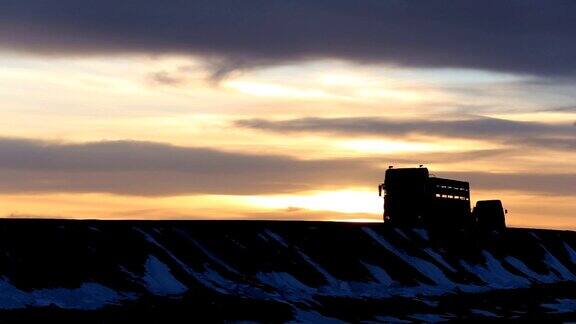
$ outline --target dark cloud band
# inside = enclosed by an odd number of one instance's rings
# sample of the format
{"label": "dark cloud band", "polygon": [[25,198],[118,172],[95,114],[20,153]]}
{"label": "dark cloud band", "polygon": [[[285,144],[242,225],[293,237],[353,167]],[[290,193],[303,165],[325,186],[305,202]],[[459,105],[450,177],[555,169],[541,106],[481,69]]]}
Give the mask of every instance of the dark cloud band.
{"label": "dark cloud band", "polygon": [[129,141],[99,142],[80,144],[60,144],[26,140],[2,139],[0,143],[0,192],[101,192],[128,195],[161,196],[191,194],[249,194],[280,193],[368,184],[381,177],[381,171],[366,160],[359,159],[321,160],[305,161],[284,156],[240,154],[203,148],[178,147],[165,144]]}
{"label": "dark cloud band", "polygon": [[[330,190],[354,186],[373,187],[382,179],[385,165],[399,163],[416,165],[425,160],[449,161],[484,158],[502,152],[466,152],[452,156],[415,156],[410,158],[373,156],[369,158],[347,159],[301,160],[285,156],[273,155],[256,155],[228,152],[202,148],[180,147],[165,144],[129,141],[97,142],[78,144],[67,144],[15,139],[0,139],[0,193],[10,194],[19,193],[86,192],[147,196],[169,196],[193,194],[227,194],[242,195],[287,193],[323,189]],[[475,187],[485,189],[512,190],[562,195],[575,195],[576,174],[536,174],[526,173],[494,174],[486,172],[439,174],[472,181]]]}
{"label": "dark cloud band", "polygon": [[378,117],[358,117],[354,118],[305,118],[279,121],[260,119],[252,119],[235,121],[236,126],[266,131],[282,132],[324,133],[346,136],[373,136],[406,137],[413,135],[421,135],[465,139],[475,139],[507,143],[516,145],[521,144],[551,149],[568,150],[576,149],[576,128],[573,123],[559,124],[552,124],[533,122],[516,121],[485,117],[476,117],[461,119],[452,119],[436,120],[432,119],[406,120],[397,120]]}
{"label": "dark cloud band", "polygon": [[417,67],[460,67],[545,75],[572,75],[576,70],[576,19],[576,3],[572,1],[487,0],[483,1],[418,0],[408,1],[346,0],[283,0],[267,1],[201,0],[143,1],[3,0],[0,4],[0,43],[4,47],[56,55],[73,54],[148,53],[152,54],[173,53],[200,55],[222,60],[215,69],[220,75],[233,68],[296,60],[319,58],[337,58],[359,62],[395,64]]}

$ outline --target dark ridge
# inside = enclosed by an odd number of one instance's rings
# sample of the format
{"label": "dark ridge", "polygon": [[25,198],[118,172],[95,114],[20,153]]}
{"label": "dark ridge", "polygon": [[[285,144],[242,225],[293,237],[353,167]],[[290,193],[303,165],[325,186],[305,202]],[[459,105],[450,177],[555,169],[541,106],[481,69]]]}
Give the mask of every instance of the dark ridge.
{"label": "dark ridge", "polygon": [[394,227],[389,224],[300,221],[251,221],[121,220],[117,221],[33,219],[2,219],[0,223],[0,320],[56,319],[62,322],[70,321],[119,322],[134,320],[145,322],[184,322],[191,319],[208,318],[214,321],[243,320],[271,322],[312,322],[328,320],[387,322],[397,320],[419,321],[511,318],[564,320],[576,318],[576,232],[566,231],[510,228],[501,234],[490,237],[461,232],[434,232],[430,230]]}

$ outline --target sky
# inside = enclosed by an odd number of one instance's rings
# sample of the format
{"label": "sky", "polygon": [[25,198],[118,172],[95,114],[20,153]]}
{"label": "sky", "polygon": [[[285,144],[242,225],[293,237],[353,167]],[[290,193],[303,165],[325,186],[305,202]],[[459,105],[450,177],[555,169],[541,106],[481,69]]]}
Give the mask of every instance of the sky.
{"label": "sky", "polygon": [[506,219],[509,226],[576,229],[576,41],[576,3],[569,1],[471,1],[377,0],[157,1],[88,1],[2,0],[0,4],[0,215],[11,217],[50,217],[118,219],[260,219],[381,221],[383,203],[376,190],[388,166],[414,167],[424,163],[435,176],[471,181],[472,200],[502,199],[509,212]]}

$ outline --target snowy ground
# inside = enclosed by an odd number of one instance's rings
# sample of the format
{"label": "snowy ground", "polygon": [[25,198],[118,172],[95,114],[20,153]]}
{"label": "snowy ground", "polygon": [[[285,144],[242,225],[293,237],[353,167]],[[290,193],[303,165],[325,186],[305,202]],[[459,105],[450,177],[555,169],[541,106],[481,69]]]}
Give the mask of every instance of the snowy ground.
{"label": "snowy ground", "polygon": [[576,232],[513,229],[498,237],[478,237],[469,233],[430,233],[423,229],[397,229],[378,224],[299,222],[226,222],[222,221],[140,222],[3,220],[0,226],[0,317],[23,316],[88,317],[96,321],[109,316],[147,320],[208,317],[212,319],[301,322],[335,321],[400,322],[424,321],[429,322],[469,319],[537,319],[568,320],[576,318]]}

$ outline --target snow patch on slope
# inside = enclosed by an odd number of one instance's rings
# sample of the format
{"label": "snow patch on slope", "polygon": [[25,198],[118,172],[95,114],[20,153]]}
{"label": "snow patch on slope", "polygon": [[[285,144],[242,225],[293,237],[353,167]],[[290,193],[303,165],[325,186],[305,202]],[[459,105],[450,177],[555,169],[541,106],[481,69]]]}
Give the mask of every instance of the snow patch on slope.
{"label": "snow patch on slope", "polygon": [[549,267],[557,272],[563,280],[572,281],[576,281],[576,276],[569,270],[553,255],[542,245],[541,245],[545,252],[544,260]]}
{"label": "snow patch on slope", "polygon": [[576,264],[576,251],[573,250],[571,246],[564,242],[564,246],[570,258],[570,261],[574,264]]}
{"label": "snow patch on slope", "polygon": [[390,276],[389,276],[385,270],[380,267],[366,263],[362,262],[362,263],[367,269],[371,274],[373,278],[377,280],[377,282],[385,286],[389,286],[393,284],[394,282]]}
{"label": "snow patch on slope", "polygon": [[429,241],[429,237],[428,232],[426,229],[418,228],[416,228],[412,230],[412,231],[420,236],[423,240],[428,241]]}
{"label": "snow patch on slope", "polygon": [[447,263],[442,256],[434,251],[433,250],[432,248],[425,248],[424,251],[429,255],[437,262],[449,270],[454,273],[458,271],[457,270]]}
{"label": "snow patch on slope", "polygon": [[448,319],[444,316],[437,314],[426,314],[421,313],[417,314],[414,314],[409,316],[409,317],[422,322],[429,323],[435,323],[447,321]]}
{"label": "snow patch on slope", "polygon": [[554,313],[567,313],[576,312],[576,300],[574,299],[556,299],[556,303],[546,304],[542,304],[541,306],[554,310]]}
{"label": "snow patch on slope", "polygon": [[273,298],[277,296],[276,294],[269,294],[254,286],[230,280],[225,278],[216,271],[211,268],[208,263],[204,263],[204,271],[202,272],[195,271],[189,266],[175,255],[167,248],[159,242],[150,234],[142,230],[138,230],[144,236],[147,241],[159,248],[179,266],[181,270],[194,279],[206,288],[223,294],[246,296],[262,299],[269,298]]}
{"label": "snow patch on slope", "polygon": [[145,264],[145,274],[143,278],[146,286],[150,292],[156,295],[162,296],[183,294],[189,289],[185,286],[173,276],[168,266],[153,256],[149,256]]}
{"label": "snow patch on slope", "polygon": [[367,228],[363,228],[364,232],[389,251],[418,270],[421,274],[434,282],[438,285],[453,287],[455,284],[449,279],[445,275],[438,267],[431,263],[416,257],[410,255],[398,249],[371,229]]}
{"label": "snow patch on slope", "polygon": [[[239,272],[227,263],[210,251],[204,246],[196,240],[190,236],[190,234],[184,231],[179,231],[183,237],[185,237],[205,255],[209,258],[215,263],[216,263],[227,270],[228,271],[235,274],[239,274]],[[237,241],[235,244],[238,245]]]}
{"label": "snow patch on slope", "polygon": [[279,295],[280,295],[287,300],[296,301],[306,301],[311,300],[313,295],[316,293],[316,289],[310,287],[302,283],[290,274],[283,272],[271,272],[267,273],[259,273],[256,275],[259,281],[276,289]]}
{"label": "snow patch on slope", "polygon": [[135,298],[134,294],[124,293],[119,293],[109,288],[97,283],[90,282],[82,284],[79,288],[51,288],[34,290],[30,292],[23,291],[17,288],[5,280],[0,280],[0,309],[15,309],[24,308],[29,306],[38,307],[54,306],[65,309],[92,310],[98,309],[111,304],[116,304],[124,300],[131,300]]}
{"label": "snow patch on slope", "polygon": [[537,281],[541,283],[550,283],[558,281],[558,277],[552,273],[545,275],[536,272],[532,270],[524,263],[520,260],[511,256],[505,258],[506,262],[522,273],[527,277]]}
{"label": "snow patch on slope", "polygon": [[515,288],[522,288],[530,285],[530,281],[517,275],[513,274],[504,268],[500,262],[493,255],[486,251],[481,252],[486,260],[486,265],[471,265],[464,261],[461,261],[462,266],[469,272],[474,274],[482,280],[489,287],[500,289]]}
{"label": "snow patch on slope", "polygon": [[263,232],[280,244],[281,245],[286,248],[288,247],[288,245],[284,239],[279,235],[268,229],[267,229]]}
{"label": "snow patch on slope", "polygon": [[485,317],[498,318],[499,316],[492,312],[486,310],[478,309],[470,309],[470,312],[473,314]]}
{"label": "snow patch on slope", "polygon": [[296,309],[294,312],[294,319],[291,323],[347,323],[340,320],[333,318],[325,316],[317,312],[309,310]]}

